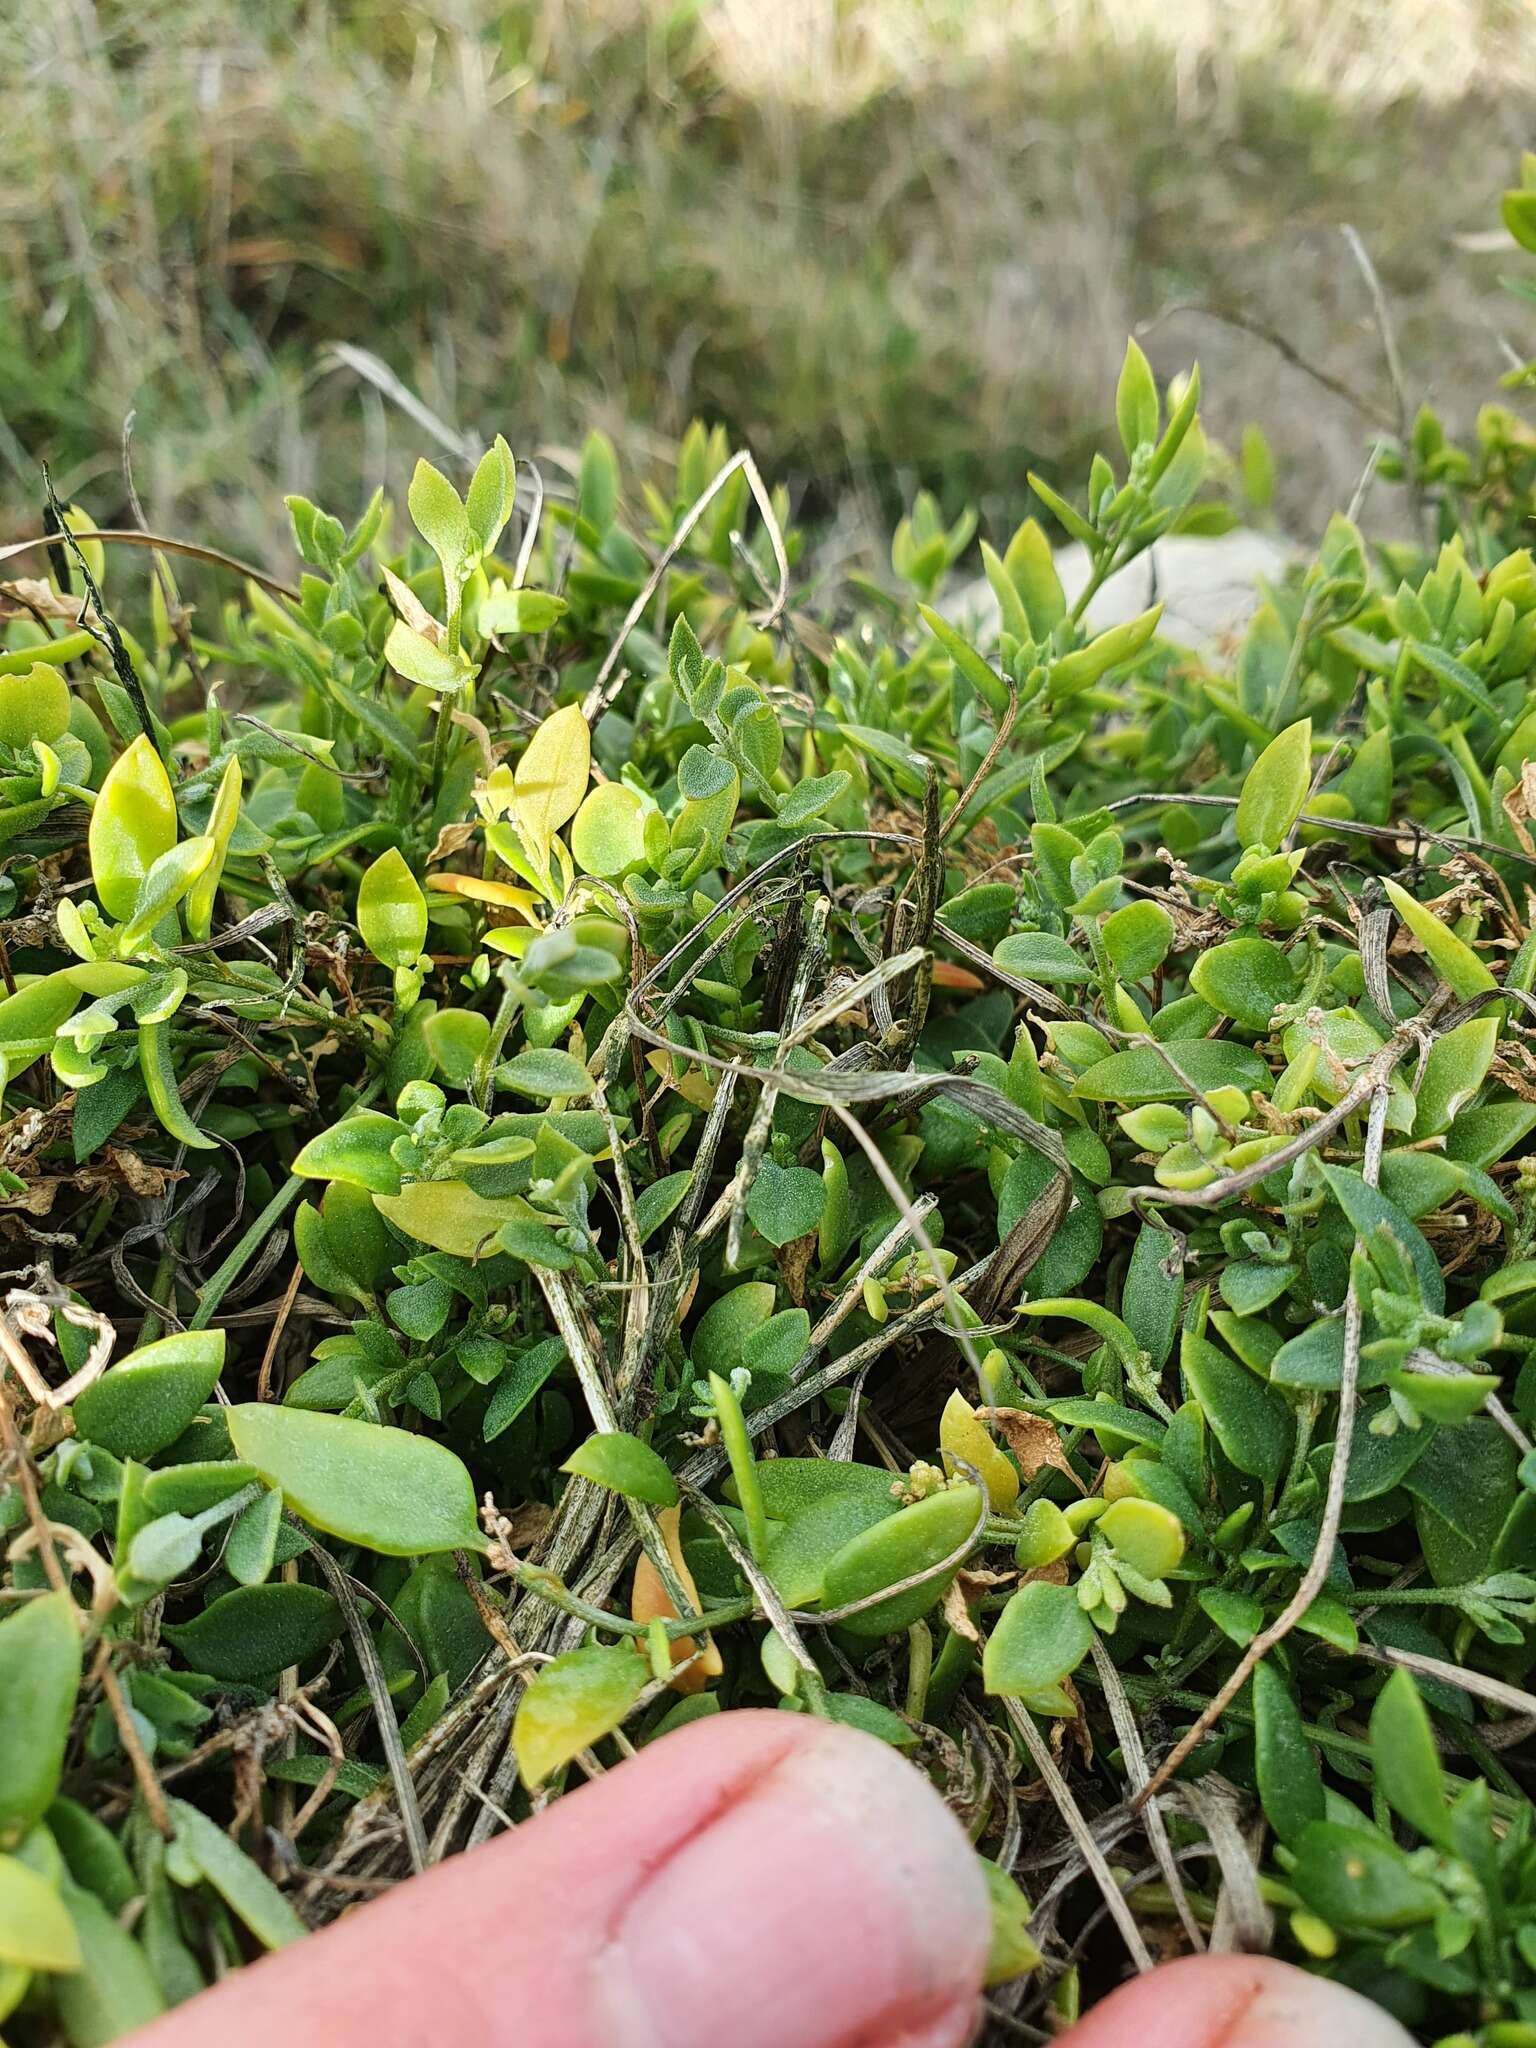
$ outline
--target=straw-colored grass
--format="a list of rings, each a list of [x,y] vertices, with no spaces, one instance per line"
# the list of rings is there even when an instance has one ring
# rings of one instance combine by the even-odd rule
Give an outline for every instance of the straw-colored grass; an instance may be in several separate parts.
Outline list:
[[[673,433],[695,411],[723,418],[827,512],[935,485],[953,504],[974,496],[996,524],[1023,509],[1027,463],[1069,464],[1097,423],[1127,329],[1142,322],[1159,368],[1202,356],[1218,432],[1261,416],[1281,457],[1283,511],[1298,524],[1346,492],[1362,458],[1365,417],[1284,364],[1264,342],[1177,306],[1210,306],[1277,330],[1377,408],[1392,404],[1368,295],[1337,229],[1352,220],[1372,251],[1391,299],[1409,384],[1461,420],[1500,364],[1499,328],[1524,340],[1485,235],[1530,127],[1536,17],[1512,0],[1080,0],[578,0],[538,5],[449,0],[429,11],[384,0],[22,0],[0,141],[0,495],[9,525],[29,522],[38,456],[103,513],[120,502],[118,441],[131,409],[139,491],[156,518],[270,552],[271,482],[354,502],[417,436],[323,351],[334,338],[371,348],[455,426],[506,430],[520,449],[562,444],[595,419],[630,444]]]

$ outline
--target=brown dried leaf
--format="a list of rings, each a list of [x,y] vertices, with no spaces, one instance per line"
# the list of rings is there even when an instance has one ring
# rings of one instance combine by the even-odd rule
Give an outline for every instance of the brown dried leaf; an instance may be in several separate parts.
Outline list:
[[[506,1519],[506,1539],[515,1551],[530,1552],[544,1536],[553,1518],[553,1510],[543,1502],[526,1502],[513,1509]]]
[[[817,1245],[817,1236],[813,1233],[779,1247],[777,1254],[778,1268],[793,1306],[804,1308],[809,1270]]]
[[[980,1632],[971,1614],[961,1579],[958,1574],[945,1593],[941,1609],[944,1621],[952,1632],[973,1643],[979,1644],[981,1640]]]
[[[50,618],[77,621],[82,617],[82,599],[57,592],[51,583],[43,579],[29,578],[0,584],[0,620]],[[46,660],[46,648],[38,648],[38,660]],[[94,616],[88,604],[84,609],[86,618]]]
[[[429,857],[429,863],[453,858],[473,839],[478,828],[478,821],[447,824],[441,827]]]
[[[130,1192],[138,1196],[153,1199],[161,1197],[172,1182],[186,1178],[183,1172],[169,1170],[146,1161],[128,1147],[108,1144],[104,1150],[104,1164]]]
[[[407,626],[438,648],[445,644],[445,628],[436,620],[406,583],[384,566],[382,573],[389,596],[398,614]]]
[[[1044,1466],[1063,1471],[1082,1494],[1085,1488],[1072,1466],[1058,1429],[1048,1418],[1012,1408],[984,1408],[978,1411],[985,1418],[998,1423],[1026,1483],[1034,1478]]]
[[[1036,1582],[1065,1585],[1071,1581],[1066,1559],[1058,1559],[1047,1565],[1030,1568],[1022,1574],[1020,1582],[1021,1586]]]

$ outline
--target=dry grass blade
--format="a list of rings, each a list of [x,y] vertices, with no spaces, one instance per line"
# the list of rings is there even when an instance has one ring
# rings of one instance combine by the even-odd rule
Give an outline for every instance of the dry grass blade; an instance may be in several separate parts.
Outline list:
[[[1153,1969],[1153,1959],[1130,1908],[1089,1825],[1029,1711],[1011,1696],[1002,1701],[1009,1719],[1017,1731],[1099,1890],[1137,1971],[1144,1973]]]

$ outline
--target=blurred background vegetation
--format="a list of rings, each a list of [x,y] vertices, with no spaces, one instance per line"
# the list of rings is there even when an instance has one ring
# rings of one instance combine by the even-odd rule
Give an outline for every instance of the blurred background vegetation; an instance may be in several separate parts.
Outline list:
[[[593,423],[644,464],[696,414],[720,420],[834,532],[880,525],[923,484],[1005,531],[1027,506],[1026,465],[1073,477],[1107,413],[1126,331],[1136,327],[1161,374],[1201,357],[1211,430],[1235,447],[1244,422],[1261,418],[1279,460],[1278,516],[1300,534],[1352,489],[1372,427],[1396,406],[1371,297],[1339,229],[1354,224],[1389,297],[1410,403],[1426,396],[1462,427],[1507,361],[1497,196],[1531,135],[1536,19],[1524,0],[749,0],[79,0],[19,0],[0,138],[0,527],[36,531],[39,457],[99,519],[123,514],[121,433],[132,412],[134,477],[150,523],[278,561],[288,546],[273,517],[284,489],[350,509],[431,439],[332,345],[369,350],[450,427],[554,462]],[[1327,373],[1329,389],[1265,336]]]

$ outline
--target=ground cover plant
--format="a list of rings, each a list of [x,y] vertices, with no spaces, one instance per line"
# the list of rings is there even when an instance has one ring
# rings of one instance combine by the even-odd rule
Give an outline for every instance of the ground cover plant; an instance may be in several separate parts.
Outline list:
[[[293,498],[301,584],[235,571],[222,607],[183,605],[184,543],[133,548],[50,499],[47,541],[0,591],[4,1307],[0,1314],[0,1999],[8,2041],[103,2043],[385,1883],[479,1840],[688,1718],[752,1704],[841,1718],[898,1746],[945,1791],[987,1861],[997,1918],[989,2024],[997,2040],[1038,2039],[1133,1968],[1182,1949],[1269,1945],[1380,1998],[1427,2041],[1518,2048],[1536,2039],[1529,1680],[1536,1622],[1536,979],[1531,434],[1501,401],[1458,446],[1427,411],[1372,463],[1404,484],[1404,541],[1369,547],[1344,513],[1225,660],[1167,645],[1156,611],[1096,634],[1064,596],[1039,523],[979,544],[999,626],[974,645],[936,603],[974,538],[919,498],[880,564],[839,592],[802,593],[802,543],[749,457],[691,430],[667,489],[625,483],[600,435],[561,500],[499,440],[457,482],[422,462],[403,509],[374,498],[353,525]],[[1218,525],[1194,372],[1164,393],[1132,344],[1116,392],[1120,445],[1040,503],[1093,557],[1092,588],[1164,531]],[[1536,175],[1505,212],[1536,242]]]

